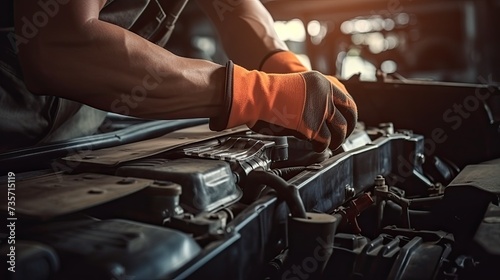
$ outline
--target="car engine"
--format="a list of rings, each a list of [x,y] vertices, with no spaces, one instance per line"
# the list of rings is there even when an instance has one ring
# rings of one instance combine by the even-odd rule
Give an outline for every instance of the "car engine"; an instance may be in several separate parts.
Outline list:
[[[121,140],[120,146],[101,136],[3,154],[0,161],[11,195],[2,201],[2,217],[14,226],[1,229],[1,248],[3,263],[15,262],[16,274],[5,274],[8,279],[371,279],[494,279],[500,273],[500,212],[499,203],[500,185],[498,89],[483,85],[415,84],[396,81],[368,82],[350,80],[345,83],[359,104],[361,123],[338,150],[315,153],[309,143],[292,137],[259,135],[244,127],[215,133],[209,130],[205,120],[169,123],[168,132],[161,135],[150,134],[144,139],[128,138],[118,130],[105,133]],[[479,93],[490,95],[456,129],[442,117],[442,112]],[[160,122],[137,122],[129,130],[163,132]],[[446,101],[433,103],[425,102],[428,96]],[[414,118],[415,111],[426,110],[421,119]],[[407,107],[391,105],[402,103],[415,104]]]

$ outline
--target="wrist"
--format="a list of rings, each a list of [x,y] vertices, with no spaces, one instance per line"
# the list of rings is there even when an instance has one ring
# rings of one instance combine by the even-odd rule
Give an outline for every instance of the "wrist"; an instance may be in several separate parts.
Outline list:
[[[260,71],[249,71],[242,67],[234,65],[233,102],[228,125],[231,127],[244,124],[252,128],[257,121],[263,121],[291,129],[295,129],[302,113],[304,102],[304,92],[305,82],[302,76],[297,74],[270,74]]]
[[[296,55],[292,52],[287,50],[276,50],[276,51],[269,53],[263,60],[259,68],[259,70],[269,73],[296,73],[301,72],[310,71],[310,69],[306,68],[300,61]]]
[[[221,131],[228,128],[229,117],[231,110],[233,98],[232,96],[233,88],[233,79],[234,63],[231,61],[227,61],[225,68],[225,75],[224,88],[218,89],[218,90],[222,91],[222,105],[217,115],[210,118],[209,125],[209,129],[216,131]]]

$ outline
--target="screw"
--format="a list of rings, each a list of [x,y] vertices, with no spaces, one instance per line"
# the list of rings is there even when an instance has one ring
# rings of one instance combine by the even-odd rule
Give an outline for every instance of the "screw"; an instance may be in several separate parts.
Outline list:
[[[86,193],[91,194],[100,194],[104,193],[104,190],[98,188],[95,188],[91,189]]]
[[[220,218],[219,215],[212,213],[213,214],[208,214],[206,217],[207,219],[212,220],[218,220]]]
[[[84,179],[90,180],[94,179],[98,179],[102,177],[102,175],[96,174],[87,174],[82,177]],[[81,178],[76,178],[79,179]]]
[[[322,165],[317,163],[314,163],[314,164],[307,166],[307,170],[320,170],[322,167]]]
[[[345,187],[345,196],[346,200],[349,199],[353,198],[355,195],[356,194],[355,191],[354,187],[353,187],[348,184]]]
[[[117,184],[132,184],[136,182],[136,180],[131,178],[123,178],[123,179],[117,182]]]
[[[420,165],[425,163],[425,155],[421,153],[418,153],[416,156],[417,163],[420,164]]]
[[[154,184],[160,186],[167,186],[172,184],[171,182],[165,181],[155,181]]]
[[[379,128],[385,131],[387,135],[388,134],[394,134],[394,127],[393,123],[381,123],[380,125],[379,123]]]
[[[376,193],[379,192],[387,192],[388,190],[388,186],[386,185],[385,178],[381,175],[377,175],[375,179],[375,189]]]
[[[385,178],[381,175],[377,175],[375,179],[375,186],[381,186],[385,185]]]

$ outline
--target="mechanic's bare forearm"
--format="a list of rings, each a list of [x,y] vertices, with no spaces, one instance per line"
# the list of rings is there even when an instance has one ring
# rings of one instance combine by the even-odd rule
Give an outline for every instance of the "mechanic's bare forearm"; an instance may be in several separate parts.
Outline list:
[[[35,94],[55,95],[74,100],[104,110],[146,118],[159,118],[163,119],[174,118],[213,117],[221,107],[224,84],[224,67],[207,61],[179,57],[144,39],[115,25],[93,19],[88,21],[69,32],[64,26],[54,27],[48,26],[48,31],[41,30],[39,35],[27,44],[20,46],[20,57],[28,84]]]
[[[211,20],[220,35],[223,46],[230,59],[236,63],[249,69],[257,69],[263,59],[272,51],[279,49],[287,49],[286,45],[277,35],[274,29],[273,20],[271,16],[259,0],[230,1],[226,0],[211,1],[203,0],[198,0],[197,2]]]

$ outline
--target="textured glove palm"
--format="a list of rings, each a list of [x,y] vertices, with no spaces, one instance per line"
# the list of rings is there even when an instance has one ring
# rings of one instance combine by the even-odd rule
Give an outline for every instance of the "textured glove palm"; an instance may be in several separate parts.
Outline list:
[[[327,78],[320,73],[315,71],[287,74],[269,74],[258,71],[249,71],[230,62],[227,66],[227,74],[225,102],[225,110],[220,116],[212,118],[210,122],[211,129],[220,130],[245,124],[255,131],[260,133],[272,135],[291,135],[312,141],[315,151],[322,151],[328,147],[335,149],[343,142],[348,132],[348,123],[340,109],[336,108],[335,101],[341,104],[347,104],[347,108],[342,108],[343,111],[355,110],[355,106],[346,95]]]
[[[309,71],[300,61],[294,53],[284,50],[278,50],[272,53],[264,59],[259,69],[267,73],[297,73]],[[344,117],[347,123],[347,136],[351,134],[357,122],[357,108],[354,101],[343,84],[335,77],[328,75],[324,75],[332,84],[333,87],[338,89],[340,91],[334,91],[334,95],[333,99],[336,107]]]

